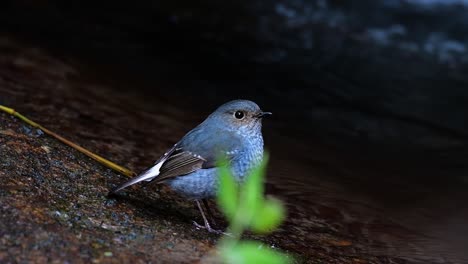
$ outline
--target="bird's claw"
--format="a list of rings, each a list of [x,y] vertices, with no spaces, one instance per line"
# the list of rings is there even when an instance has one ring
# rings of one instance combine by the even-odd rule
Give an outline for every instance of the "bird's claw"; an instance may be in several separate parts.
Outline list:
[[[194,224],[196,228],[201,229],[206,229],[208,232],[223,235],[231,236],[231,234],[230,233],[222,232],[224,231],[213,229],[207,222],[205,225],[201,225],[199,224],[195,221],[193,221],[193,225]]]

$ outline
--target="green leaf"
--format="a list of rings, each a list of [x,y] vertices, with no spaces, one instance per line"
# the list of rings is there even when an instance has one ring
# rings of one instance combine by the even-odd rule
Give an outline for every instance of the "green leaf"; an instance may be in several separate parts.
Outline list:
[[[285,209],[283,205],[279,200],[274,199],[270,199],[265,201],[262,207],[256,213],[251,223],[251,228],[253,232],[260,233],[268,233],[276,229],[283,221],[285,217]]]
[[[224,262],[230,264],[247,264],[251,263],[260,264],[281,264],[292,263],[292,258],[275,250],[272,249],[265,245],[258,242],[250,241],[244,241],[246,242],[241,242],[233,246],[234,247],[225,248],[221,251]]]
[[[244,221],[250,223],[254,217],[256,212],[263,206],[264,199],[263,196],[264,189],[264,185],[263,181],[266,168],[266,165],[268,161],[268,155],[266,154],[261,164],[253,169],[251,173],[247,177],[243,187],[241,191],[241,199],[240,203],[245,211],[244,212]]]
[[[229,169],[227,159],[221,159],[219,163],[219,193],[217,196],[217,202],[224,214],[231,223],[234,219],[234,217],[238,208],[238,187]]]

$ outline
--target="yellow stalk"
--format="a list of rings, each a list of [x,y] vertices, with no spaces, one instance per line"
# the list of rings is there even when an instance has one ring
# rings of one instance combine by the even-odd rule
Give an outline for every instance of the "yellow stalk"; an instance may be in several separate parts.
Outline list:
[[[120,173],[129,177],[135,176],[134,172],[128,169],[118,165],[98,155],[93,153],[86,149],[74,143],[51,131],[47,129],[35,122],[34,122],[21,114],[15,111],[14,109],[0,105],[0,110],[18,118],[33,127],[37,128],[41,130],[45,133],[51,136],[65,144],[71,147],[93,159],[103,165]]]

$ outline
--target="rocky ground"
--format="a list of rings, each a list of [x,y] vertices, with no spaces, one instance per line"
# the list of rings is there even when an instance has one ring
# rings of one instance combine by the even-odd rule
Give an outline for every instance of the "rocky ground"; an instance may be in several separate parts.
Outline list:
[[[0,174],[0,216],[0,263],[119,263],[126,262],[143,263],[170,262],[193,263],[210,254],[218,238],[194,228],[190,222],[198,218],[197,212],[192,205],[175,197],[164,188],[153,186],[124,194],[118,199],[110,199],[105,196],[111,187],[125,180],[124,176],[116,174],[43,133],[8,115],[0,114],[1,165]],[[72,69],[35,50],[16,49],[17,53],[10,57],[2,56],[1,98],[3,103],[20,106],[25,113],[75,140],[81,138],[79,143],[92,148],[99,146],[99,153],[127,166],[146,153],[132,157],[131,151],[136,149],[123,142],[123,134],[117,140],[116,135],[127,132],[131,122],[113,120],[114,127],[110,128],[105,116],[116,110],[114,117],[129,116],[127,111],[112,103],[95,94],[77,92],[82,87],[69,79]],[[163,151],[164,143],[175,137],[159,128],[156,134],[168,136],[159,146],[155,145],[155,151]],[[177,127],[170,117],[151,117],[161,120],[159,124],[172,123]],[[88,92],[93,91],[91,82],[86,85]],[[7,47],[2,39],[2,52]],[[41,70],[41,65],[48,65],[46,70]],[[94,128],[103,133],[93,134]],[[61,108],[70,103],[75,106]],[[78,100],[69,101],[70,96]],[[52,89],[40,88],[48,86]],[[58,127],[70,129],[66,131]]]

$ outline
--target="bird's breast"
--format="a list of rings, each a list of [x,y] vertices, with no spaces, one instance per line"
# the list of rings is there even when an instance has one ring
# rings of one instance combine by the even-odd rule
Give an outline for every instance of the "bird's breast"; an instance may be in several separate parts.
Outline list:
[[[233,160],[232,165],[232,171],[234,175],[238,180],[242,182],[247,174],[256,166],[258,166],[262,162],[263,156],[263,140],[261,136],[259,137],[254,137],[248,140],[243,149],[236,156]]]

